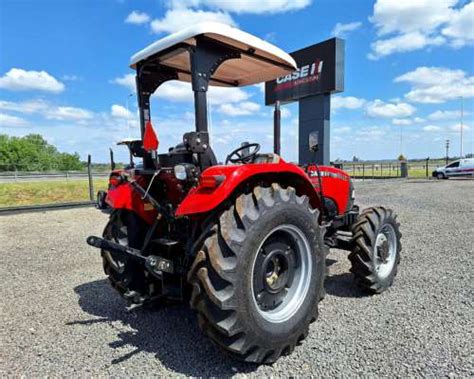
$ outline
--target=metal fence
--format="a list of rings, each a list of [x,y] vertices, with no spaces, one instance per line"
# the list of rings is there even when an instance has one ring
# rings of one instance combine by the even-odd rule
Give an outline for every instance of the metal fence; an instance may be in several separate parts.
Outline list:
[[[342,169],[355,178],[368,179],[393,178],[403,177],[402,167],[403,163],[394,161],[390,162],[350,162],[336,163],[336,166]],[[406,162],[407,177],[412,178],[426,178],[431,177],[433,170],[439,167],[444,166],[445,162],[425,160],[426,161]]]

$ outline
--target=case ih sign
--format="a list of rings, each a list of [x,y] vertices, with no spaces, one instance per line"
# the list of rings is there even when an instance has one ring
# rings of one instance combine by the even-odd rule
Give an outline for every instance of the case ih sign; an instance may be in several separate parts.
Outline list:
[[[340,92],[344,91],[344,41],[337,38],[328,40],[291,53],[297,64],[298,68],[295,72],[266,83],[265,100],[266,105],[274,104],[278,100],[285,103],[297,100],[306,97],[321,94]]]

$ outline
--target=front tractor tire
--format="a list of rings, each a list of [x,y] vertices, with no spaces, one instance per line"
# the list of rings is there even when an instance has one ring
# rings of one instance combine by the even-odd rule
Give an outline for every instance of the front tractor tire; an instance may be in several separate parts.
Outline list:
[[[400,225],[396,220],[397,216],[391,209],[387,209],[383,207],[373,207],[365,210],[361,213],[352,228],[353,235],[351,243],[352,247],[352,251],[349,256],[352,266],[351,271],[354,275],[355,283],[361,288],[372,293],[382,293],[392,285],[395,278],[400,260],[400,255],[402,247],[400,242],[401,234],[399,229]]]
[[[271,187],[255,187],[252,192],[238,196],[234,203],[221,213],[199,251],[188,274],[188,280],[192,286],[191,307],[197,311],[200,327],[216,344],[237,359],[257,363],[272,363],[282,355],[290,354],[298,343],[308,335],[309,324],[318,317],[318,303],[323,295],[326,249],[323,240],[323,232],[318,222],[319,210],[312,209],[306,196],[297,196],[293,187],[283,188],[274,183]]]

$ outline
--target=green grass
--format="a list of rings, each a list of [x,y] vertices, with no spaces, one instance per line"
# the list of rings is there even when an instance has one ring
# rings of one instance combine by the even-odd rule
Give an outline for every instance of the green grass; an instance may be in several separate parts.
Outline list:
[[[81,201],[89,200],[89,188],[87,180],[72,180],[68,181],[54,181],[32,182],[0,183],[0,207],[45,204]],[[106,190],[108,179],[94,179],[94,198],[96,192],[101,189]]]

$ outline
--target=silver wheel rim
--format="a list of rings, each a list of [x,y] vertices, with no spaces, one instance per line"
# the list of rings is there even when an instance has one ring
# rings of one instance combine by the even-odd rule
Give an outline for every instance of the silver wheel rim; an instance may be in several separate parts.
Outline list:
[[[128,237],[127,230],[126,226],[122,225],[118,228],[121,233],[124,237],[120,238],[113,234],[113,229],[114,225],[111,225],[110,235],[107,237],[111,240],[123,246],[128,246]],[[125,264],[123,261],[113,258],[112,254],[108,251],[104,249],[104,255],[107,260],[114,270],[121,274],[124,270]]]
[[[389,276],[395,264],[396,257],[397,251],[397,240],[395,230],[391,224],[385,224],[377,235],[376,239],[374,257],[374,265],[378,276],[383,279]]]
[[[255,265],[259,254],[268,239],[276,233],[282,233],[291,238],[294,244],[294,254],[298,264],[294,271],[293,283],[286,293],[282,302],[276,308],[269,310],[262,310],[258,302],[254,289],[254,280],[251,281],[251,291],[254,304],[259,314],[265,319],[273,323],[280,323],[286,321],[295,315],[303,303],[307,295],[311,283],[312,267],[312,251],[309,243],[305,235],[298,227],[289,224],[285,224],[272,229],[262,241],[253,260],[252,267],[252,278],[255,273]]]

